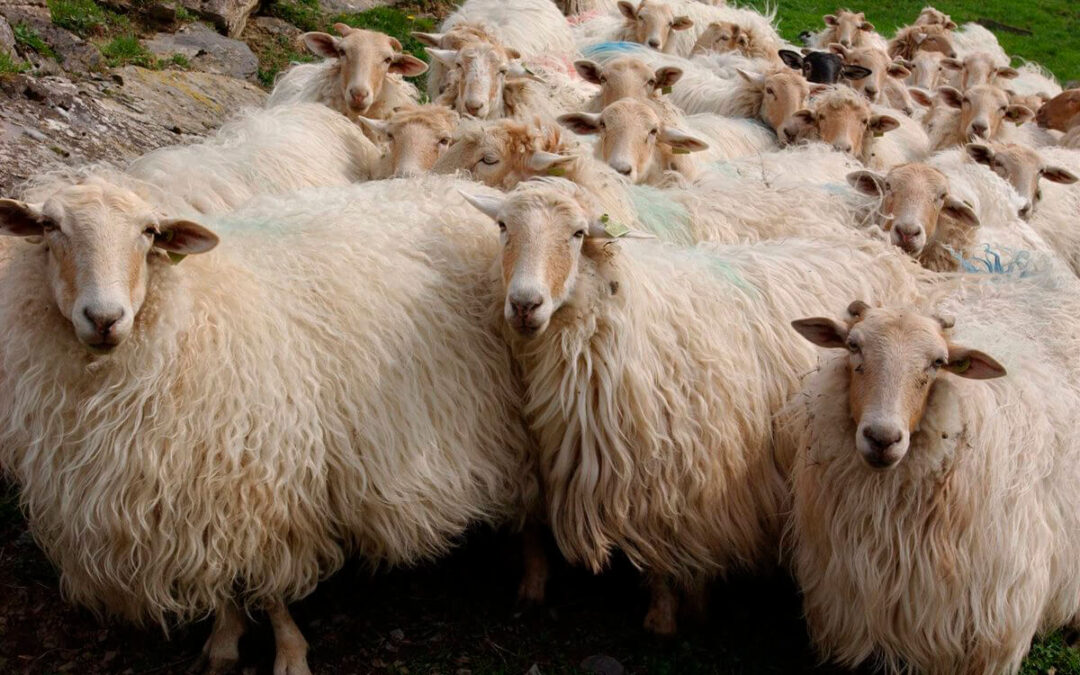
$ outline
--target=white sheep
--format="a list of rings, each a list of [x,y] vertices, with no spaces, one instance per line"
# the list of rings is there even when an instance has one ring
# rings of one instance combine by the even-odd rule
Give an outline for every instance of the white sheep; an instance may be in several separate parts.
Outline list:
[[[504,332],[526,382],[526,412],[540,446],[538,461],[548,520],[565,557],[599,572],[618,550],[654,579],[654,601],[645,626],[664,634],[675,629],[670,582],[688,586],[737,569],[759,569],[775,563],[785,490],[773,453],[772,416],[795,390],[800,375],[814,365],[815,354],[795,336],[785,336],[786,321],[858,289],[876,296],[905,299],[915,294],[917,265],[880,243],[807,242],[794,240],[749,246],[681,248],[616,236],[583,191],[562,178],[524,183],[506,197],[474,196],[469,200],[498,223],[504,245],[498,263],[499,307],[507,321]]]
[[[355,120],[357,116],[385,119],[399,106],[416,103],[420,97],[416,87],[402,78],[419,76],[427,70],[427,64],[413,56],[402,52],[402,46],[397,39],[378,32],[352,28],[339,22],[333,26],[342,38],[319,32],[305,33],[302,37],[309,50],[325,59],[320,63],[294,65],[279,77],[266,102],[267,106],[306,102],[321,103]]]
[[[790,527],[794,572],[801,588],[810,635],[824,656],[850,667],[868,661],[892,671],[999,674],[1017,672],[1035,634],[1065,626],[1080,628],[1080,491],[1080,440],[1071,430],[1080,401],[1080,331],[1076,279],[986,279],[953,294],[935,307],[954,318],[934,318],[901,303],[896,309],[874,309],[853,302],[846,322],[816,317],[795,322],[795,328],[813,343],[836,350],[780,419],[800,438],[792,479],[794,506]]]
[[[572,53],[576,51],[573,34],[569,23],[551,0],[467,0],[443,21],[439,31],[444,33],[463,23],[480,25],[503,46],[514,49],[526,58],[539,57],[553,52],[562,53]]]
[[[306,644],[284,607],[303,597],[354,553],[375,564],[407,564],[446,551],[471,522],[520,520],[528,482],[528,441],[520,418],[518,387],[490,310],[496,292],[485,279],[498,239],[456,192],[473,184],[443,177],[375,182],[264,199],[228,216],[206,217],[203,225],[175,218],[123,187],[123,175],[63,185],[37,203],[0,200],[0,232],[44,241],[16,241],[0,298],[0,366],[6,383],[0,396],[0,462],[19,484],[32,533],[59,570],[66,597],[97,611],[168,626],[218,613],[207,651],[213,667],[235,660],[245,612],[267,608],[278,642],[275,673],[306,674]]]

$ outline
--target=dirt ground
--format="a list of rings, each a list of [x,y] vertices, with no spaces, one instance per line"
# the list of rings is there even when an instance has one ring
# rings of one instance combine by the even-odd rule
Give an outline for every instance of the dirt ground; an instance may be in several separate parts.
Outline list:
[[[514,537],[484,530],[471,533],[451,557],[412,569],[375,572],[351,565],[321,585],[315,594],[293,607],[293,614],[310,643],[309,663],[315,674],[377,673],[522,674],[537,666],[532,674],[591,672],[618,673],[615,663],[634,673],[819,673],[842,672],[816,666],[801,623],[798,596],[787,578],[735,578],[715,588],[708,616],[683,620],[679,637],[667,641],[648,637],[640,627],[648,597],[635,572],[625,564],[600,577],[556,564],[546,607],[522,612],[513,603],[521,563]],[[160,631],[101,621],[87,611],[68,605],[60,596],[57,575],[33,541],[17,508],[15,489],[0,484],[0,673],[159,674],[189,673],[211,626],[207,621],[175,630],[167,637]],[[241,643],[244,675],[272,673],[273,643],[268,623],[261,617]]]

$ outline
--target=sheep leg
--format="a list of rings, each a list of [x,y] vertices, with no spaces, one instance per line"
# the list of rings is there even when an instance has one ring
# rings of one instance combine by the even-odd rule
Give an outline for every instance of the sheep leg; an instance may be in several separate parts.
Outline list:
[[[233,602],[226,602],[217,610],[210,636],[204,645],[199,663],[207,675],[220,675],[230,672],[239,660],[239,641],[245,631],[246,625],[244,616]]]
[[[646,630],[660,636],[670,636],[675,634],[677,626],[676,616],[678,607],[678,598],[669,579],[663,576],[650,576],[650,606],[644,621],[644,626]]]
[[[276,654],[273,675],[311,675],[306,659],[308,644],[292,618],[285,603],[281,599],[271,603],[267,609],[274,634],[276,646]]]
[[[549,563],[545,546],[543,529],[537,524],[527,524],[522,533],[523,566],[524,566],[523,576],[518,593],[519,601],[529,605],[539,605],[544,602],[546,586],[549,573]]]

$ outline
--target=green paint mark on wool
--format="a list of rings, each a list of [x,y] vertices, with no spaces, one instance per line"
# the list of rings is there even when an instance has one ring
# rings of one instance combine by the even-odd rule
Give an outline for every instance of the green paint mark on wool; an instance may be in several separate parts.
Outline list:
[[[684,244],[691,244],[691,216],[685,206],[672,199],[664,190],[655,187],[643,185],[630,186],[629,193],[638,219],[643,229],[668,242]]]

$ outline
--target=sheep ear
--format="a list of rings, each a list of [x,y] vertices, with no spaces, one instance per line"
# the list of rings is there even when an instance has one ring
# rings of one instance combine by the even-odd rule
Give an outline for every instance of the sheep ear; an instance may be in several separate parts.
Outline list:
[[[942,86],[937,88],[937,93],[944,103],[950,107],[958,109],[962,107],[963,99],[963,94],[958,90],[950,86]]]
[[[563,165],[568,163],[575,158],[571,155],[561,155],[543,151],[534,151],[530,157],[527,164],[529,169],[537,173],[551,172],[553,170],[557,170]]]
[[[968,227],[973,228],[980,226],[980,222],[978,217],[970,206],[956,199],[951,196],[947,196],[943,207],[942,212],[960,223]]]
[[[859,29],[863,31],[871,32],[875,30],[875,26],[871,23],[866,21],[864,21],[859,25]]]
[[[958,29],[958,24],[950,18],[945,21],[944,25],[945,29],[950,31]]]
[[[326,58],[337,58],[340,54],[339,43],[339,39],[327,33],[317,32],[309,32],[304,34],[300,37],[308,50],[317,55]]]
[[[866,311],[871,308],[866,302],[859,300],[853,300],[846,309],[848,316],[852,319],[861,319]]]
[[[415,77],[427,71],[429,66],[423,61],[410,54],[399,54],[394,57],[394,60],[389,69],[390,72],[402,75],[406,77]]]
[[[833,53],[845,58],[848,56],[848,50],[844,46],[839,43],[830,43],[828,46],[828,50]]]
[[[514,48],[510,47],[505,47],[505,51],[507,55],[510,59],[520,59],[522,56],[520,51]]]
[[[216,247],[220,241],[218,236],[210,230],[195,222],[183,219],[165,219],[157,222],[157,233],[154,238],[154,247],[181,255],[187,255],[205,253]]]
[[[846,178],[848,183],[862,194],[878,197],[884,195],[884,179],[881,175],[868,170],[859,170],[847,174]]]
[[[801,71],[803,60],[802,56],[791,50],[784,49],[779,51],[778,54],[783,63],[793,69]],[[739,70],[740,74],[744,74],[742,70]]]
[[[760,85],[764,84],[765,76],[758,73],[753,73],[737,68],[736,71],[740,77],[748,83]]]
[[[996,69],[996,76],[1000,78],[1007,79],[1014,79],[1019,77],[1019,73],[1016,69],[1009,67],[1000,67]]]
[[[993,379],[1007,375],[1006,369],[994,359],[981,351],[950,344],[948,355],[948,362],[945,369],[953,374],[970,379]]]
[[[601,85],[600,77],[602,69],[600,65],[592,61],[583,59],[575,61],[573,65],[579,76],[586,81],[596,85]]]
[[[826,25],[830,26],[834,26],[838,25],[838,20],[836,16],[830,14],[828,15],[824,15],[823,20]]]
[[[440,45],[442,40],[445,36],[445,33],[427,33],[415,31],[410,33],[412,37],[424,45],[438,48]]]
[[[976,163],[989,166],[993,161],[995,154],[993,150],[987,145],[976,143],[970,143],[965,148],[967,153]]]
[[[823,93],[829,89],[829,85],[824,84],[820,83],[810,83],[809,90],[809,96],[813,97],[819,94]]]
[[[24,202],[10,199],[0,199],[0,235],[16,236],[21,237],[41,235],[46,220],[41,211],[41,207]]]
[[[896,129],[900,126],[900,122],[896,118],[889,115],[872,115],[869,121],[869,129],[876,134],[883,134]]]
[[[844,65],[841,69],[841,76],[846,79],[851,80],[859,80],[867,77],[872,74],[872,70],[863,66],[851,65]]]
[[[687,16],[676,16],[671,26],[671,29],[677,31],[683,31],[691,28],[694,24],[693,20]]]
[[[846,349],[846,343],[848,335],[848,328],[833,319],[821,317],[793,320],[790,325],[801,335],[815,345],[826,348],[835,348]]]
[[[895,78],[902,79],[909,77],[911,74],[910,70],[903,64],[898,62],[892,62],[887,68],[887,74]]]
[[[667,66],[659,68],[655,72],[656,84],[656,88],[663,89],[671,87],[681,79],[684,73],[681,68],[674,66]]]
[[[908,92],[914,101],[925,107],[929,107],[933,105],[933,98],[931,94],[925,90],[917,87],[909,87]]]
[[[677,128],[666,128],[661,131],[658,140],[662,143],[666,144],[677,150],[688,152],[696,152],[705,150],[709,148],[708,144],[704,141],[693,136]]]
[[[624,17],[631,20],[635,20],[637,15],[636,7],[632,3],[625,0],[620,0],[617,5],[619,10]]]
[[[431,58],[436,60],[446,66],[451,67],[455,64],[458,52],[455,50],[450,50],[427,47],[425,51]]]
[[[354,28],[344,23],[339,22],[332,25],[334,29],[340,36],[344,37],[350,34],[356,30]]]
[[[578,134],[583,135],[589,135],[599,133],[600,115],[587,113],[572,113],[570,114],[565,114],[557,118],[558,123]]]
[[[389,122],[385,120],[381,120],[369,118],[360,115],[357,120],[362,126],[369,130],[374,134],[379,135],[386,135],[389,129]]]
[[[393,50],[396,52],[402,52],[403,48],[399,40],[393,37],[388,37],[389,41]]]
[[[793,119],[799,120],[801,122],[810,125],[814,125],[816,121],[814,114],[810,109],[801,109],[792,114]]]
[[[959,71],[963,69],[963,62],[955,58],[942,58],[941,63],[946,69]]]
[[[464,198],[469,203],[478,210],[486,215],[493,220],[497,220],[499,212],[504,202],[504,198],[496,196],[486,195],[473,195],[459,190],[459,192]]]
[[[521,78],[538,82],[544,82],[543,78],[533,73],[523,64],[519,61],[515,60],[508,63],[508,75],[515,78]]]
[[[1009,105],[1004,116],[1018,126],[1034,118],[1034,113],[1028,108],[1026,106],[1013,104],[1015,105]]]
[[[1042,177],[1052,182],[1064,184],[1072,184],[1078,182],[1078,177],[1073,173],[1065,168],[1053,166],[1047,166],[1042,169]]]

